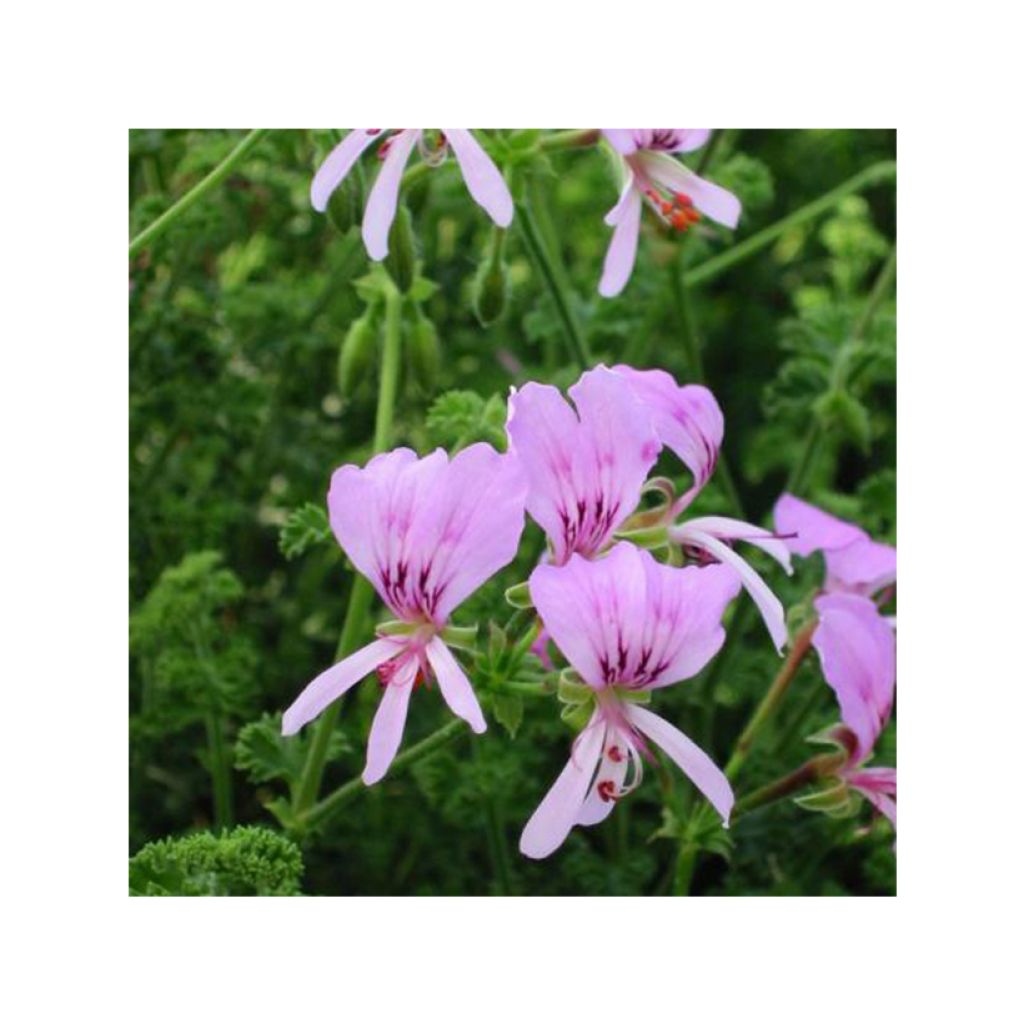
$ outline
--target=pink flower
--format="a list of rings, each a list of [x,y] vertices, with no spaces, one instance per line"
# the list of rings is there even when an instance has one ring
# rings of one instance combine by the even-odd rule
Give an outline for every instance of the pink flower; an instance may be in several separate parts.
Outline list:
[[[730,228],[736,227],[741,210],[740,202],[732,193],[697,176],[668,154],[693,151],[703,146],[710,136],[709,129],[604,129],[604,136],[622,158],[626,181],[618,202],[605,218],[605,223],[614,228],[599,286],[599,293],[606,297],[617,295],[629,280],[636,257],[642,207],[644,199],[662,222],[679,231],[685,231],[700,218],[698,212]]]
[[[712,393],[701,385],[679,386],[669,374],[660,370],[638,370],[619,364],[613,371],[624,377],[649,410],[658,439],[673,451],[692,473],[693,484],[671,507],[672,519],[688,508],[713,475],[724,434],[724,417]],[[742,521],[720,516],[704,516],[677,523],[669,528],[669,536],[686,549],[730,566],[739,576],[745,588],[755,602],[778,650],[782,649],[787,639],[784,610],[780,602],[761,577],[729,544],[739,540],[755,545],[779,562],[787,573],[792,573],[787,545],[770,531]]]
[[[660,449],[648,412],[621,375],[600,366],[583,374],[569,391],[575,411],[556,388],[531,382],[512,392],[509,402],[507,429],[510,450],[518,456],[529,482],[526,509],[549,537],[554,564],[564,564],[574,552],[592,558],[610,542],[614,530],[632,513],[639,501],[641,489]]]
[[[481,709],[467,677],[443,640],[443,630],[452,611],[484,582],[514,558],[523,526],[526,482],[514,458],[499,454],[487,444],[473,444],[451,459],[440,449],[423,458],[404,448],[374,457],[364,468],[346,464],[334,472],[328,497],[331,526],[342,548],[404,626],[398,633],[383,635],[315,678],[285,713],[282,733],[291,735],[375,669],[385,690],[371,728],[363,780],[368,786],[384,776],[400,745],[411,692],[417,682],[435,678],[448,707],[480,734],[486,729]]]
[[[574,825],[593,825],[607,818],[615,803],[641,782],[643,757],[650,757],[647,740],[656,743],[696,785],[727,823],[734,799],[728,780],[703,751],[668,722],[641,706],[651,691],[697,674],[720,648],[726,636],[720,622],[724,609],[740,589],[734,574],[722,566],[675,568],[660,564],[647,552],[621,542],[605,557],[591,562],[575,554],[564,566],[539,565],[530,576],[530,593],[547,631],[591,692],[593,710],[588,724],[576,739],[568,764],[527,823],[519,847],[527,857],[544,858],[560,846]]]
[[[849,765],[841,771],[844,778],[895,824],[896,774],[893,768],[862,768],[892,712],[896,670],[895,636],[891,623],[881,614],[873,596],[896,582],[896,550],[892,546],[873,541],[866,532],[786,493],[775,506],[775,524],[795,554],[806,556],[820,549],[824,553],[826,572],[824,591],[814,602],[819,621],[812,638],[825,678],[837,696],[842,720],[856,738]]]
[[[404,170],[414,148],[418,143],[423,158],[433,163],[441,162],[450,146],[459,164],[470,194],[499,227],[508,227],[513,217],[513,200],[498,169],[469,131],[464,129],[440,129],[440,144],[437,149],[427,150],[423,138],[424,129],[401,129],[385,139],[377,154],[384,160],[370,193],[363,218],[362,235],[370,258],[379,261],[387,257],[389,231],[397,210],[399,187]],[[331,193],[339,186],[366,148],[382,138],[383,129],[353,129],[330,153],[316,173],[311,188],[311,203],[318,212],[326,210]]]

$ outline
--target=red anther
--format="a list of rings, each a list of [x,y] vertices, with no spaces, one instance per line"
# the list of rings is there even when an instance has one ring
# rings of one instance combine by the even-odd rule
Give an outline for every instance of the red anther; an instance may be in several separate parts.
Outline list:
[[[602,801],[607,802],[616,798],[615,789],[615,783],[611,780],[603,780],[598,783],[596,789],[598,796]]]
[[[690,223],[697,223],[700,219],[700,215],[695,209],[691,207],[686,210],[686,214],[688,219]]]
[[[686,230],[690,222],[685,212],[683,211],[677,211],[672,216],[670,222],[673,228],[682,231]]]
[[[662,214],[666,216],[670,215],[673,212],[674,208],[672,204],[668,202],[663,201],[660,205]]]
[[[616,745],[609,747],[606,753],[609,759],[615,763],[621,763],[624,759],[624,755],[621,749]]]
[[[675,193],[675,199],[680,205],[689,207],[693,205],[692,199],[687,195],[683,193]]]

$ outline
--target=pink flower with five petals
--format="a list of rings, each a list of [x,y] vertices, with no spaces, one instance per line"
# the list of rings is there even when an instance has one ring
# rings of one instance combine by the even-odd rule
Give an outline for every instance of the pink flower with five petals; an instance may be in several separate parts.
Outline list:
[[[741,203],[733,194],[693,173],[669,154],[690,152],[704,146],[710,135],[710,129],[604,129],[603,134],[622,159],[625,181],[619,200],[606,217],[604,222],[614,228],[598,290],[602,296],[613,297],[623,290],[631,275],[636,256],[642,209],[645,201],[662,222],[678,231],[687,231],[702,214],[730,228],[736,227],[741,211]]]
[[[325,211],[331,194],[342,182],[365,150],[376,141],[384,140],[379,153],[384,161],[371,190],[364,213],[362,235],[368,253],[373,260],[380,261],[387,257],[389,232],[397,210],[399,188],[404,170],[414,148],[418,145],[425,160],[439,164],[450,148],[459,164],[470,194],[499,227],[508,227],[513,217],[513,200],[499,170],[470,132],[464,129],[440,129],[440,146],[431,150],[424,144],[424,129],[400,129],[385,138],[383,129],[353,129],[331,152],[317,171],[311,186],[311,203],[318,212]]]
[[[651,691],[696,675],[719,650],[725,639],[720,617],[740,588],[735,574],[723,566],[676,568],[660,564],[648,552],[620,542],[603,558],[592,562],[575,555],[563,566],[543,565],[534,569],[529,583],[532,600],[549,634],[592,693],[593,711],[586,727],[577,737],[568,763],[524,828],[519,848],[527,857],[545,858],[561,845],[574,825],[593,825],[605,819],[618,801],[641,783],[643,758],[650,756],[647,741],[653,741],[684,771],[727,823],[734,799],[729,781],[708,756],[677,728],[639,704]]]
[[[526,481],[515,459],[484,444],[473,444],[451,459],[440,449],[423,458],[404,448],[374,457],[364,468],[346,464],[334,472],[328,498],[331,525],[337,540],[358,571],[370,580],[380,597],[405,627],[399,633],[383,635],[313,679],[284,714],[282,733],[291,735],[375,669],[385,690],[371,728],[363,780],[368,786],[384,776],[400,745],[411,693],[417,681],[436,677],[442,696],[452,711],[480,734],[487,728],[471,684],[442,637],[452,611],[490,577],[514,559],[524,524]]]

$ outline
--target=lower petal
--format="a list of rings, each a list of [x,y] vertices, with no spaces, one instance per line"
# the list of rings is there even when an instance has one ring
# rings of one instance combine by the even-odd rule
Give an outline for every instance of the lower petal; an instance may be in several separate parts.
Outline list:
[[[507,228],[513,217],[513,201],[508,188],[500,172],[491,159],[469,131],[464,129],[441,129],[460,166],[467,187],[472,197],[488,214],[498,227]]]
[[[707,516],[687,520],[687,526],[726,540],[740,540],[752,544],[765,552],[781,565],[788,575],[792,575],[792,568],[790,552],[786,543],[769,530],[732,518],[717,516]]]
[[[329,154],[318,169],[311,184],[310,196],[312,205],[317,212],[325,212],[331,195],[344,179],[365,149],[375,141],[381,138],[380,130],[366,129],[353,129]]]
[[[727,545],[710,534],[699,530],[692,530],[690,522],[670,530],[673,539],[689,543],[707,552],[734,570],[739,576],[743,585],[757,606],[778,652],[782,652],[788,637],[783,606],[758,573],[740,556]]]
[[[362,236],[368,252],[372,260],[381,261],[388,255],[388,237],[397,208],[399,188],[403,172],[420,133],[419,129],[406,129],[393,136],[386,157],[371,190],[364,214],[362,229]]]
[[[418,669],[418,659],[410,658],[387,684],[373,721],[368,741],[366,765],[362,777],[365,785],[371,785],[379,781],[386,773],[398,750],[404,730],[409,701]]]
[[[725,189],[701,178],[678,161],[664,153],[644,152],[637,157],[642,163],[644,171],[653,179],[674,193],[683,193],[691,198],[695,207],[707,217],[729,228],[736,228],[741,211],[741,205],[737,197]]]
[[[437,679],[442,696],[453,713],[467,722],[476,734],[486,732],[486,724],[482,712],[471,683],[447,646],[439,638],[435,637],[430,640],[426,648],[427,657]]]
[[[709,756],[679,730],[661,717],[637,705],[628,705],[625,712],[627,719],[661,748],[679,767],[709,801],[722,818],[726,827],[735,799],[731,786],[726,776],[714,763]]]
[[[612,297],[620,293],[628,281],[634,266],[638,244],[642,203],[641,194],[634,188],[630,186],[628,192],[620,201],[620,207],[611,241],[604,262],[603,271],[598,290],[603,297]]]
[[[535,859],[547,857],[563,843],[577,819],[599,759],[606,729],[595,713],[587,727],[578,737],[572,755],[562,772],[527,823],[520,839],[520,850],[525,856]]]
[[[326,707],[380,665],[394,657],[401,649],[401,644],[385,639],[375,641],[352,654],[316,677],[285,712],[282,721],[282,734],[286,736],[294,734],[305,724],[314,718]]]

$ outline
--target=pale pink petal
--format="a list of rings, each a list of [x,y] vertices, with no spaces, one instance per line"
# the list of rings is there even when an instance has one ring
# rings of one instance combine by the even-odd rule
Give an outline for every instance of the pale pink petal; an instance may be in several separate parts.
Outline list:
[[[483,714],[473,688],[461,667],[445,644],[436,635],[428,643],[426,649],[427,657],[437,679],[442,696],[453,713],[467,722],[475,733],[481,734],[487,730]]]
[[[785,542],[777,537],[773,532],[739,520],[718,516],[706,516],[686,520],[686,526],[710,534],[720,539],[733,541],[738,540],[749,543],[761,549],[781,565],[787,574],[792,574],[790,552]]]
[[[314,718],[329,704],[340,697],[349,689],[384,662],[396,656],[402,649],[401,643],[387,638],[373,642],[350,655],[316,677],[285,712],[282,721],[282,734],[287,736],[296,733],[305,724]]]
[[[688,195],[696,208],[706,216],[729,228],[736,228],[741,211],[741,204],[735,195],[720,187],[699,177],[669,155],[661,152],[643,151],[634,157],[641,165],[645,174],[672,192]]]
[[[752,566],[725,543],[708,533],[692,528],[690,523],[684,523],[670,529],[670,536],[678,543],[689,544],[712,555],[720,562],[735,570],[760,612],[777,650],[781,653],[788,637],[783,606],[779,600]]]
[[[441,129],[460,166],[468,189],[474,199],[499,227],[508,227],[513,217],[513,201],[507,185],[495,164],[467,129]]]
[[[310,196],[313,207],[319,212],[325,212],[331,195],[344,179],[365,149],[375,141],[382,138],[381,129],[353,129],[346,136],[329,154],[318,169],[311,184]]]
[[[814,602],[820,621],[811,641],[819,655],[824,676],[836,694],[843,722],[857,735],[858,745],[855,758],[858,763],[867,757],[891,712],[895,682],[895,635],[872,601],[859,595],[842,593],[821,596]]]
[[[660,449],[647,411],[622,377],[601,366],[585,373],[570,392],[578,411],[578,416],[555,388],[531,382],[510,397],[507,429],[511,451],[520,458],[529,483],[527,509],[549,536],[555,562],[564,562],[573,551],[593,557],[610,539],[613,532],[636,508],[644,481]]]
[[[669,373],[661,370],[638,370],[620,363],[613,370],[624,377],[651,412],[655,429],[660,440],[675,453],[693,475],[693,485],[677,504],[676,513],[689,505],[706,483],[714,471],[724,434],[724,417],[712,393],[701,385],[679,386]]]
[[[788,493],[782,495],[776,503],[774,511],[774,521],[777,533],[785,536],[787,545],[794,554],[805,557],[816,551],[838,549],[865,537],[865,532],[855,525],[839,519]]]
[[[576,821],[601,754],[605,728],[596,711],[590,723],[577,739],[568,762],[560,775],[526,824],[520,840],[520,851],[527,857],[538,859],[548,856],[562,844]]]
[[[393,136],[382,166],[372,187],[364,213],[362,228],[362,236],[371,260],[382,261],[388,255],[388,236],[396,213],[400,183],[407,162],[420,134],[420,129],[404,129]]]
[[[615,150],[625,157],[637,151],[637,144],[633,129],[601,129],[602,134]]]
[[[861,793],[877,810],[888,818],[895,829],[896,825],[896,769],[883,767],[863,769],[849,773],[845,777],[848,783]]]
[[[672,151],[688,153],[703,147],[709,139],[711,134],[711,129],[676,129],[676,143]]]
[[[529,589],[534,605],[553,641],[584,680],[595,689],[604,688],[610,674],[619,674],[619,650],[639,649],[639,639],[644,626],[646,585],[643,559],[639,550],[630,544],[619,543],[603,558],[592,562],[576,554],[564,566],[540,565],[530,574]]]
[[[621,292],[630,278],[634,266],[638,244],[642,209],[642,196],[634,187],[630,178],[619,201],[606,218],[606,223],[614,225],[614,231],[606,254],[598,290],[603,297],[613,297]]]
[[[367,746],[367,759],[362,778],[366,785],[375,784],[385,775],[399,748],[404,730],[409,701],[419,667],[417,658],[410,658],[393,676],[384,688],[384,693],[372,723]]]
[[[623,630],[628,643],[626,676],[631,684],[648,688],[663,687],[691,677],[701,671],[720,649],[726,637],[721,621],[726,608],[739,592],[740,580],[730,567],[719,565],[677,568],[658,562],[645,550],[641,555],[646,585],[644,612],[632,630]]]
[[[888,544],[877,542],[866,535],[840,549],[826,551],[825,558],[828,579],[826,584],[829,589],[849,588],[868,594],[872,594],[896,581],[896,549]]]
[[[729,781],[708,755],[673,725],[650,711],[636,705],[626,705],[625,714],[630,722],[659,746],[679,767],[709,801],[727,825],[734,802],[734,795]]]

